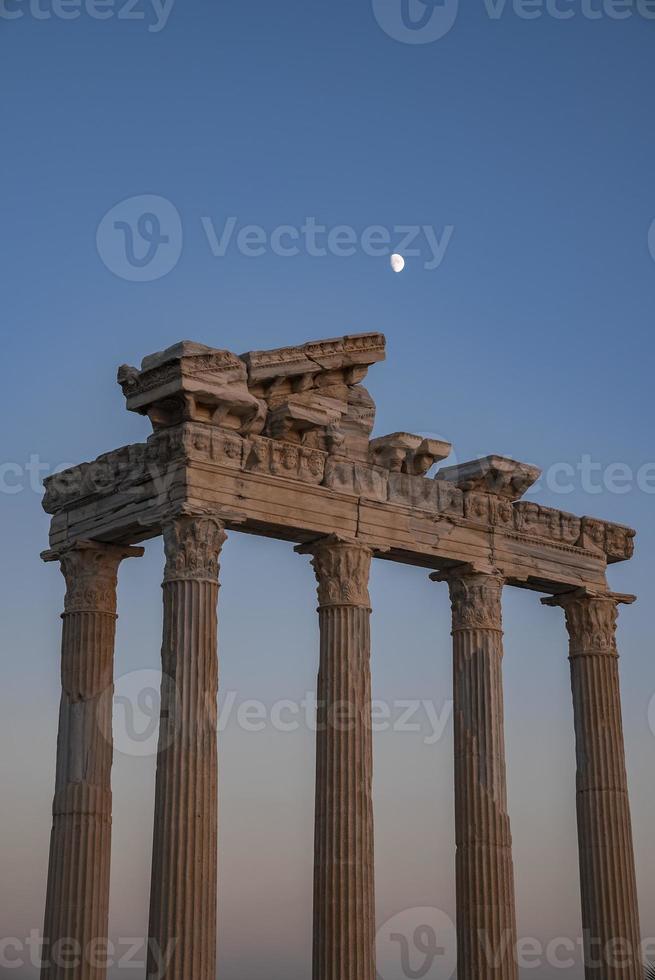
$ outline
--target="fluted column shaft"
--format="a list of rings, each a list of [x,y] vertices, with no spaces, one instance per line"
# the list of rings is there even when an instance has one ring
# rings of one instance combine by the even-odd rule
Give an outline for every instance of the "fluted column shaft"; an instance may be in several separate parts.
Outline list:
[[[164,620],[162,655],[162,701],[156,782],[150,908],[148,977],[171,980],[214,980],[216,971],[217,841],[218,826],[217,759],[217,697],[218,683],[217,638],[218,555],[226,536],[221,523],[211,518],[184,515],[164,528],[164,541],[167,560],[163,586]]]
[[[370,603],[368,590],[371,550],[360,544],[331,537],[299,550],[311,552],[318,583],[320,638],[320,665],[319,669],[315,828],[313,980],[375,980],[374,842],[373,837],[371,691],[370,666]]]
[[[457,973],[459,980],[516,980],[518,974],[516,954],[516,922],[512,842],[507,804],[502,671],[503,645],[501,601],[503,578],[494,572],[455,571],[448,576],[452,608],[455,768],[456,866],[456,893],[458,960]]]
[[[616,634],[618,603],[628,597],[582,595],[578,593],[545,601],[564,608],[570,644],[570,658],[577,760],[576,792],[583,927],[585,943],[585,975],[588,980],[642,980],[639,921],[632,833],[625,761]]]
[[[60,705],[55,788],[46,901],[42,980],[102,980],[106,975],[111,847],[111,796],[113,676],[117,574],[122,558],[142,554],[142,550],[85,542],[80,542],[58,556],[67,587],[64,605],[61,656],[62,695]]]

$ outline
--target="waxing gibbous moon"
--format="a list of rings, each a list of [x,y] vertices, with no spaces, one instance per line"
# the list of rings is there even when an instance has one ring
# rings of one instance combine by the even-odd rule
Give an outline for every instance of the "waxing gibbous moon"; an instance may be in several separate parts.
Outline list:
[[[399,254],[395,253],[390,256],[390,263],[391,267],[394,272],[398,273],[402,272],[405,266],[405,259]]]

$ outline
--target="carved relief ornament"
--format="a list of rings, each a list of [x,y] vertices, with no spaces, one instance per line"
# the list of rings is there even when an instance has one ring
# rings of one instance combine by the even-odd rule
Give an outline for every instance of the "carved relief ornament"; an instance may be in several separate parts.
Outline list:
[[[351,541],[332,535],[315,542],[298,547],[296,551],[301,554],[310,554],[318,585],[317,591],[319,607],[346,605],[370,608],[370,598],[368,588],[370,565],[373,552],[371,548],[356,541]]]
[[[164,527],[163,534],[166,559],[164,582],[184,580],[210,581],[217,582],[220,567],[219,562],[219,555],[227,536],[222,522],[218,519],[210,516],[180,515]]]
[[[502,631],[502,610],[501,601],[504,578],[498,571],[481,572],[476,570],[455,569],[451,572],[437,572],[430,577],[435,581],[447,581],[449,586],[452,610],[452,631],[467,629],[480,629]]]

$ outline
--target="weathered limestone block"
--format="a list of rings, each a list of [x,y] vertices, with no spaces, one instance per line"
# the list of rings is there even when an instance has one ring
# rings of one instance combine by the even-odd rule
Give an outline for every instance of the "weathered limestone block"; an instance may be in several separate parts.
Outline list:
[[[261,436],[256,436],[248,440],[245,461],[245,469],[253,472],[299,480],[314,485],[319,485],[323,481],[327,453],[294,444],[271,439]]]
[[[555,509],[543,507],[533,502],[519,501],[513,505],[515,520],[515,528],[522,533],[544,538],[572,546],[577,544],[580,538],[581,524],[580,519],[570,514]]]
[[[588,980],[642,980],[639,920],[632,833],[625,762],[616,631],[618,603],[634,601],[633,596],[595,595],[579,591],[542,600],[543,604],[563,607],[569,636],[570,661],[576,740],[577,776],[577,810],[583,929],[585,936],[585,975]]]
[[[140,370],[125,364],[118,369],[118,380],[126,398],[128,410],[149,416],[154,429],[192,420],[205,422],[244,432],[262,431],[265,419],[265,405],[248,391],[246,367],[241,359],[230,352],[187,341],[183,341],[163,351],[144,358]]]
[[[634,550],[634,543],[635,531],[628,527],[588,517],[582,517],[579,545],[587,550],[605,554],[610,562],[626,560],[632,557]]]
[[[370,365],[384,359],[385,340],[381,334],[370,333],[350,336],[268,351],[252,351],[241,356],[247,366],[249,389],[256,398],[265,402],[269,413],[265,434],[274,438],[344,455],[364,461],[368,454],[368,440],[374,424],[375,406],[368,392],[360,384]]]
[[[345,458],[333,456],[327,456],[325,471],[324,486],[346,493],[351,493],[374,500],[387,501],[389,472],[381,468],[351,461]]]
[[[536,467],[497,455],[485,457],[442,469],[437,472],[435,479],[451,482],[465,491],[494,494],[512,500],[519,500],[540,477],[541,471]]]
[[[415,476],[396,471],[390,471],[388,476],[389,496],[389,502],[414,508],[427,510],[436,513],[440,511],[440,502],[439,487],[436,481],[420,476]]]
[[[605,553],[609,563],[628,560],[634,555],[634,541],[636,534],[635,530],[629,527],[614,523],[606,522]]]
[[[239,434],[233,431],[204,423],[195,423],[191,422],[181,425],[176,449],[182,453],[186,459],[203,459],[236,469],[241,469],[243,464],[245,441]],[[170,429],[163,432],[175,433],[175,429]],[[174,448],[170,446],[171,455],[174,455]]]
[[[408,433],[398,432],[371,440],[369,447],[369,453],[372,462],[387,469],[393,473],[405,473],[424,477],[435,462],[445,459],[452,450],[452,445],[442,440],[431,439]]]
[[[42,504],[46,512],[54,514],[72,502],[80,501],[87,497],[112,493],[125,486],[135,484],[146,475],[149,462],[146,444],[134,444],[99,456],[96,460],[60,471],[44,479],[45,493]]]

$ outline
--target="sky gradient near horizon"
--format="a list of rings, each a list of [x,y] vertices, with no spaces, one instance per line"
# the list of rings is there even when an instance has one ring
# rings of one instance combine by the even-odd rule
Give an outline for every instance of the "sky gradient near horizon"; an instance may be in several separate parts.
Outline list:
[[[643,934],[655,937],[654,764],[655,453],[652,400],[655,251],[652,95],[655,79],[655,24],[642,4],[621,20],[608,0],[559,0],[571,19],[488,1],[437,4],[426,29],[444,35],[418,44],[422,2],[409,0],[414,29],[400,18],[401,0],[174,3],[170,9],[141,0],[127,17],[124,0],[104,7],[105,20],[81,9],[7,0],[0,4],[0,71],[4,79],[1,223],[5,423],[0,464],[3,552],[1,567],[3,679],[0,695],[0,938],[26,939],[42,926],[58,708],[59,619],[64,583],[54,566],[40,563],[49,521],[40,506],[40,476],[148,435],[147,422],[125,411],[115,369],[184,338],[240,352],[373,329],[387,334],[387,361],[371,369],[366,384],[377,403],[376,435],[398,430],[432,433],[455,443],[453,461],[499,452],[541,466],[545,474],[531,500],[624,523],[639,529],[635,559],[609,571],[616,591],[638,593],[639,603],[621,611],[619,632],[626,736]],[[313,733],[304,720],[290,732],[270,723],[271,710],[282,701],[303,702],[315,688],[318,647],[313,574],[288,544],[233,534],[223,552],[220,609],[221,706],[220,980],[307,980],[310,974],[313,777]],[[379,925],[399,914],[408,930],[427,907],[454,914],[450,617],[446,586],[430,584],[424,571],[376,561],[372,576],[374,697],[388,703],[397,722],[405,701],[417,701],[418,730],[385,730],[375,734],[376,873]],[[577,940],[581,927],[576,847],[573,727],[564,618],[532,594],[508,589],[504,601],[507,758],[521,938]],[[130,748],[123,700],[116,710],[115,754],[111,936],[140,937],[146,930],[155,755]],[[116,671],[123,699],[156,680],[161,636],[162,545],[155,541],[120,573]],[[569,969],[547,961],[521,972],[538,980],[581,980],[580,956]],[[384,252],[419,248],[396,276]],[[249,698],[267,706],[263,731],[249,721]],[[142,977],[138,952],[111,977]],[[38,971],[24,961],[6,975],[32,980]],[[437,965],[427,980],[447,980]],[[404,980],[386,968],[381,980]]]

